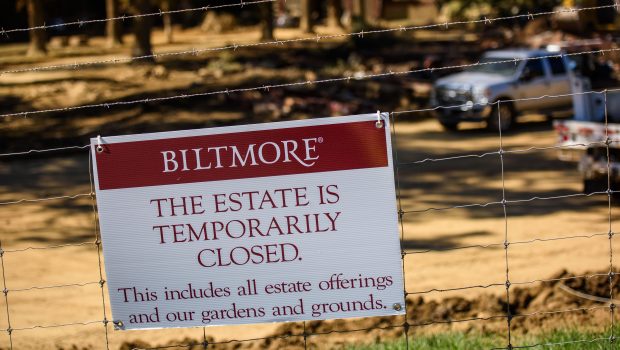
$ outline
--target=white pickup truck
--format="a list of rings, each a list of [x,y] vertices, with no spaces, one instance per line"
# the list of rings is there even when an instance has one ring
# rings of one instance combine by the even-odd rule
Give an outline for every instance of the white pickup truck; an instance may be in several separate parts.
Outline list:
[[[607,123],[605,123],[605,96],[601,93],[592,93],[576,96],[575,107],[577,114],[575,120],[569,120],[555,121],[554,124],[557,135],[557,145],[560,146],[559,159],[567,161],[578,161],[578,169],[582,176],[585,193],[589,193],[608,190],[608,180],[611,180],[611,190],[620,190],[620,92],[607,92]],[[607,159],[607,147],[609,143],[609,163]],[[579,113],[580,105],[582,113]]]
[[[436,81],[431,94],[431,106],[437,107],[436,116],[439,122],[445,129],[456,130],[459,123],[466,121],[486,121],[488,126],[494,131],[501,126],[503,132],[511,128],[519,115],[532,111],[549,115],[554,111],[563,110],[570,110],[572,101],[569,95],[574,77],[574,62],[556,52],[541,50],[512,49],[485,52],[478,65],[473,66],[460,73],[449,75]],[[495,108],[500,108],[501,122],[498,126],[497,112],[493,112]],[[557,95],[557,98],[541,99],[535,98],[544,95]],[[499,105],[492,103],[499,100],[509,101]]]

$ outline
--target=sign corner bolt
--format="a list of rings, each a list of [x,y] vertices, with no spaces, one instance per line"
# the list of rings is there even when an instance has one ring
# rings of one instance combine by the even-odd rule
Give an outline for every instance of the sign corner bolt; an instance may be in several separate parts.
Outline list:
[[[102,140],[100,135],[98,135],[97,138],[97,143],[96,150],[98,153],[102,153],[104,149],[102,145]]]

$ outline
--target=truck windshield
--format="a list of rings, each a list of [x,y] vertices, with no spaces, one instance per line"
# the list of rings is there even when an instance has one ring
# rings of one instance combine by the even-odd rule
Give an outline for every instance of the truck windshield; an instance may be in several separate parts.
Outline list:
[[[504,76],[512,76],[517,72],[518,65],[514,63],[514,59],[506,57],[484,57],[479,61],[480,65],[473,66],[466,70],[469,72],[476,72],[483,73],[496,74]]]

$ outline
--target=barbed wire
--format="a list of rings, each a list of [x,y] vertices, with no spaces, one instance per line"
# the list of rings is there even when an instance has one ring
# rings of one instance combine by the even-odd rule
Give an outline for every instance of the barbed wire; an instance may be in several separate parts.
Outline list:
[[[596,141],[588,143],[575,143],[567,145],[558,145],[539,147],[535,146],[522,149],[506,150],[502,149],[497,151],[487,152],[480,154],[470,154],[437,158],[429,158],[408,162],[395,162],[398,166],[418,164],[429,162],[447,161],[468,158],[482,158],[487,156],[494,155],[517,153],[524,153],[534,151],[541,151],[557,149],[567,149],[578,147],[588,147],[596,145],[606,145],[606,141]],[[604,94],[608,92],[620,91],[620,88],[612,88],[614,89],[595,90],[565,94],[551,95],[544,95],[536,97],[520,98],[500,101],[504,102],[515,102],[526,101],[534,99],[543,99],[595,94]],[[32,149],[25,151],[6,153],[1,153],[0,157],[7,157],[21,155],[78,149],[77,150],[88,149],[90,145],[82,145],[68,146],[45,149]],[[64,199],[74,199],[78,197],[91,196],[93,193],[80,193],[80,194],[30,199],[23,199],[5,202],[0,202],[0,205],[18,204],[26,202],[34,202]],[[457,108],[465,106],[471,106],[471,104],[460,104],[458,105],[445,105],[434,107],[433,110],[444,108]],[[411,113],[430,110],[428,109],[414,109],[414,110],[390,112],[391,115],[406,113]],[[469,204],[466,206],[485,206],[493,204],[501,204],[501,202],[491,202],[483,204]],[[425,210],[443,210],[451,208],[428,208]],[[608,140],[609,143],[618,143],[619,141]],[[481,105],[490,105],[490,103],[478,103]]]
[[[13,33],[27,32],[34,30],[41,30],[58,28],[63,27],[77,26],[82,27],[85,25],[92,24],[126,20],[140,18],[159,16],[174,14],[196,12],[201,11],[199,12],[224,8],[239,7],[243,7],[247,5],[253,5],[257,4],[277,2],[279,0],[238,0],[238,2],[234,3],[218,5],[213,5],[173,10],[162,10],[160,9],[156,12],[131,15],[127,15],[89,20],[78,20],[69,22],[52,24],[48,25],[46,24],[22,28],[6,29],[0,29],[0,37],[6,37]]]
[[[489,62],[481,62],[438,67],[434,68],[425,68],[412,70],[398,71],[397,72],[391,71],[380,73],[374,73],[355,76],[350,75],[343,77],[331,78],[293,82],[241,88],[228,89],[187,94],[183,94],[161,97],[145,98],[126,101],[119,101],[54,108],[11,113],[0,114],[0,118],[15,117],[21,117],[25,118],[31,115],[36,115],[45,113],[66,112],[96,108],[107,108],[145,103],[160,102],[197,97],[201,97],[226,94],[255,91],[268,91],[272,89],[290,87],[297,87],[309,85],[314,85],[338,82],[350,82],[351,79],[360,80],[386,77],[425,72],[432,72],[440,70],[446,70],[461,69],[494,64],[509,63],[515,63],[553,58],[591,54],[601,54],[612,52],[620,51],[620,48],[611,48],[609,49],[603,49],[577,52],[573,53],[563,53],[529,57],[500,60]],[[569,96],[571,94],[564,94],[562,95],[545,95],[535,98],[528,98],[527,100],[537,99],[553,97]],[[606,91],[619,91],[620,87],[613,89],[606,89]],[[511,102],[518,99],[511,100],[502,100],[502,102]],[[581,93],[581,94],[594,93],[594,91]]]
[[[362,37],[365,35],[369,35],[430,29],[447,28],[450,26],[470,24],[487,24],[495,22],[522,19],[532,20],[536,17],[565,13],[578,13],[584,11],[598,10],[615,7],[618,5],[603,5],[601,6],[596,6],[573,9],[561,9],[553,11],[545,11],[541,12],[482,19],[477,20],[459,21],[423,25],[407,26],[401,26],[397,28],[388,28],[336,34],[320,35],[299,38],[267,41],[263,41],[254,43],[235,43],[220,47],[206,48],[193,48],[189,50],[185,50],[156,53],[138,56],[107,59],[43,66],[0,71],[0,77],[4,74],[15,73],[33,72],[68,68],[75,69],[95,65],[102,65],[124,63],[143,60],[149,60],[174,56],[197,55],[202,53],[223,51],[276,45],[284,45],[294,43],[325,40],[352,37]],[[278,0],[266,0],[262,2],[274,1]]]
[[[526,153],[534,151],[540,151],[577,148],[586,148],[592,146],[602,146],[606,145],[605,141],[595,141],[587,143],[576,143],[547,146],[534,146],[526,148],[509,150],[504,150],[503,154],[511,154]],[[449,161],[470,158],[482,158],[493,155],[499,155],[501,151],[493,151],[477,154],[471,154],[459,155],[435,158],[426,158],[419,160],[407,162],[400,162],[396,161],[395,164],[398,167],[402,166],[420,164],[430,162],[434,162]],[[9,153],[0,153],[0,157],[10,157],[31,154],[70,150],[79,150],[88,149],[91,145],[68,146],[55,148],[41,149],[32,149],[24,151]],[[611,143],[620,143],[620,140],[610,140]],[[454,106],[442,106],[445,107],[459,107],[463,105],[456,105]],[[558,96],[548,96],[548,98],[553,98]],[[593,91],[590,93],[598,93],[598,91]],[[513,101],[521,101],[519,98]],[[398,112],[389,112],[393,114]]]
[[[610,92],[615,92],[620,91],[620,88],[607,88],[600,90],[593,90],[560,94],[546,94],[533,97],[528,97],[508,99],[502,99],[501,102],[519,102],[539,100],[550,98],[557,98],[588,95],[595,94],[604,94]],[[430,112],[442,109],[449,109],[479,106],[490,106],[498,102],[496,101],[490,102],[473,102],[456,105],[442,106],[438,106],[430,108],[406,110],[392,112],[395,114],[399,114],[423,112]],[[541,56],[538,58],[549,58],[573,55],[590,54],[594,51],[584,51],[572,54],[561,54],[545,56]],[[513,62],[515,60],[507,60],[503,63]],[[614,50],[620,50],[620,49],[612,49]],[[601,51],[600,49],[595,51]],[[518,58],[517,61],[521,61]],[[493,64],[494,62],[488,64]]]
[[[613,301],[613,289],[612,280],[615,275],[613,265],[611,202],[609,202],[609,233],[600,233],[547,238],[535,238],[528,240],[510,242],[508,234],[508,204],[528,203],[537,200],[554,200],[606,194],[609,200],[614,192],[611,187],[609,149],[612,142],[609,138],[606,110],[605,121],[608,173],[608,190],[583,194],[570,194],[554,196],[536,196],[525,199],[507,200],[503,158],[505,154],[597,145],[602,146],[602,142],[585,143],[510,150],[504,149],[502,136],[501,117],[498,112],[499,128],[499,148],[496,152],[439,158],[428,158],[418,161],[402,164],[398,162],[398,152],[395,148],[396,179],[401,165],[440,161],[451,161],[468,157],[476,157],[480,158],[491,155],[497,155],[501,158],[502,186],[502,200],[494,202],[466,204],[442,208],[404,211],[400,203],[400,183],[397,179],[399,207],[398,211],[401,228],[401,240],[404,236],[403,215],[409,213],[475,207],[486,207],[490,205],[503,205],[504,242],[484,245],[475,245],[453,248],[448,250],[463,249],[477,247],[503,247],[505,251],[506,280],[501,283],[441,289],[435,288],[425,291],[404,292],[405,296],[442,292],[458,291],[477,288],[506,287],[506,314],[458,319],[438,319],[411,323],[405,311],[404,323],[386,326],[379,325],[356,329],[333,329],[322,332],[307,332],[305,322],[303,324],[303,333],[296,333],[248,339],[217,342],[208,342],[202,326],[204,342],[193,342],[189,344],[170,345],[148,349],[161,349],[202,344],[205,348],[210,344],[219,344],[294,337],[303,337],[304,348],[308,348],[307,337],[339,333],[346,333],[403,328],[408,349],[409,345],[408,331],[410,327],[423,327],[432,325],[501,319],[507,320],[508,345],[504,349],[529,348],[543,346],[553,346],[554,342],[519,346],[512,345],[511,320],[516,317],[527,317],[550,316],[573,312],[587,312],[604,309],[610,309],[611,313],[610,337],[601,339],[613,343],[614,311],[613,302],[608,306],[595,306],[556,310],[543,310],[526,313],[511,313],[509,287],[545,283],[558,282],[583,278],[609,277],[610,295]],[[39,329],[92,325],[100,323],[104,326],[106,337],[106,348],[109,348],[108,337],[108,322],[106,308],[100,238],[92,172],[92,156],[89,152],[90,193],[0,202],[0,205],[18,204],[65,199],[73,199],[89,195],[92,204],[95,229],[95,242],[53,245],[45,247],[29,247],[10,250],[0,250],[8,325],[7,332],[12,345],[11,332]],[[514,282],[509,279],[509,263],[508,248],[513,244],[527,244],[539,242],[600,237],[608,234],[610,245],[610,271],[606,274],[596,274]],[[82,246],[93,244],[97,247],[100,281],[7,289],[3,253]],[[103,310],[103,320],[45,325],[36,325],[20,328],[12,328],[10,321],[8,296],[9,292],[23,292],[43,289],[81,287],[100,284]],[[359,77],[336,78],[262,86],[167,97],[125,101],[5,114],[0,117],[27,116],[42,113],[74,110],[79,109],[165,101],[173,99],[237,92],[306,85],[382,77],[421,72],[432,72],[436,70],[464,68],[488,64],[525,61],[537,59],[595,53],[602,54],[620,49],[607,49],[511,60],[423,69],[410,71],[370,74]],[[544,95],[538,97],[488,102],[489,105],[517,101],[601,93],[620,90],[620,88],[558,95]],[[0,157],[21,156],[37,153],[89,148],[89,144],[82,146],[71,146],[0,154]],[[432,108],[404,111],[392,112],[391,116],[408,113],[437,110],[441,108],[454,108],[454,106],[438,106]],[[430,251],[407,252],[401,247],[403,278],[406,274],[404,259],[407,254],[419,254]],[[598,341],[594,340],[572,340],[567,342],[555,343],[556,345]],[[464,23],[493,22],[487,18],[483,20],[462,22]],[[526,16],[530,18],[533,14],[509,16],[515,18]],[[573,10],[548,12],[548,13],[569,12],[577,12]],[[618,5],[609,5],[590,8],[616,7]],[[139,16],[156,15],[145,14]]]
[[[542,151],[558,149],[585,148],[598,145],[602,146],[606,145],[606,141],[595,141],[587,143],[576,143],[547,146],[535,146],[519,149],[507,150],[503,150],[503,154],[520,153],[525,153],[535,151]],[[395,162],[396,166],[412,165],[433,162],[449,161],[470,158],[482,158],[493,155],[499,155],[501,151],[492,151],[478,154],[471,154],[459,155],[435,158],[426,158],[418,160],[406,162]],[[70,150],[80,150],[87,149],[91,146],[88,144],[80,145],[68,146],[44,149],[32,149],[25,151],[6,153],[0,153],[0,157],[10,157],[31,154]],[[546,95],[539,97],[535,99],[554,98],[593,94],[601,94],[607,91],[620,91],[620,87],[616,89],[594,90],[584,92],[556,95]],[[458,108],[471,106],[471,104],[460,104],[456,105],[444,105],[435,107],[431,109],[419,109],[404,111],[396,111],[390,112],[390,115],[419,112],[424,111],[434,111],[438,109]],[[520,99],[502,100],[503,101],[517,102],[530,100],[532,98],[518,98]],[[609,140],[610,143],[620,143],[620,140]],[[474,103],[474,105],[490,105],[487,103]]]

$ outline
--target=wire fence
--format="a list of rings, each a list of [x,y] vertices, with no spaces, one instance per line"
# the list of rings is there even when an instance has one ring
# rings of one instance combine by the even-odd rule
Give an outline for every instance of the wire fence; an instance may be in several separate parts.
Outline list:
[[[0,71],[0,76],[5,74],[43,71],[69,68],[74,69],[91,66],[114,64],[178,56],[198,55],[203,53],[250,48],[266,46],[279,46],[301,42],[308,42],[335,39],[349,38],[354,37],[361,38],[374,35],[430,29],[448,29],[452,27],[481,24],[489,25],[498,22],[521,20],[531,21],[538,17],[567,13],[576,14],[598,10],[615,9],[619,5],[604,5],[600,6],[586,7],[523,14],[475,20],[447,22],[436,24],[419,25],[380,29],[324,35],[316,34],[312,36],[290,39],[265,41],[248,43],[234,43],[219,47],[197,48],[186,50],[157,53],[147,55],[80,62],[76,62],[68,64],[52,65],[45,66],[41,65],[33,67]],[[103,20],[81,21],[55,25],[60,26],[91,23],[97,23]],[[175,13],[175,11],[160,11],[158,13],[148,14],[148,16],[170,13]],[[277,0],[262,0],[245,4],[272,2]],[[140,15],[110,19],[115,20],[133,17],[140,17]],[[198,8],[181,11],[192,11],[203,10],[203,8]],[[222,5],[222,7],[233,6],[240,6],[240,3],[230,5]],[[50,28],[52,26],[41,26],[36,29]],[[16,29],[13,31],[23,31],[27,29]]]
[[[491,349],[520,349],[554,347],[591,343],[599,343],[613,349],[617,341],[614,284],[617,274],[614,267],[612,196],[619,192],[613,189],[611,150],[619,141],[613,139],[610,133],[607,106],[607,93],[620,91],[619,88],[555,95],[544,95],[531,98],[507,99],[478,104],[495,108],[498,127],[497,151],[404,161],[398,160],[401,152],[397,126],[401,117],[409,114],[467,107],[473,105],[447,105],[390,112],[394,157],[397,203],[401,242],[405,241],[405,223],[409,215],[474,208],[501,207],[503,240],[494,243],[465,245],[443,248],[411,249],[401,246],[402,275],[408,275],[405,260],[408,256],[424,256],[431,253],[473,249],[502,249],[503,280],[448,288],[434,288],[419,290],[408,288],[405,282],[404,297],[424,296],[433,293],[445,293],[479,289],[502,288],[505,301],[505,310],[501,313],[462,318],[447,318],[420,320],[410,317],[417,311],[405,302],[405,316],[393,316],[391,325],[375,325],[351,329],[310,330],[307,323],[303,322],[301,331],[264,337],[218,341],[208,340],[206,327],[201,328],[201,340],[144,349],[201,348],[207,349],[217,345],[250,343],[269,340],[286,339],[301,340],[304,349],[313,348],[309,339],[336,334],[354,334],[373,331],[401,330],[406,350],[414,347],[411,338],[412,330],[432,326],[496,320],[505,322],[505,345]],[[88,240],[73,243],[12,248],[4,245],[0,238],[0,263],[2,271],[2,282],[7,326],[4,330],[9,340],[8,348],[13,349],[14,336],[23,332],[46,329],[100,325],[104,338],[101,348],[110,349],[110,333],[115,325],[107,313],[106,282],[104,274],[101,237],[100,236],[89,145],[68,145],[62,147],[35,149],[0,154],[0,160],[7,158],[26,159],[29,155],[69,151],[89,152],[89,172],[90,188],[88,192],[45,197],[23,198],[0,202],[1,207],[87,198],[92,211],[92,237]],[[507,149],[505,145],[506,135],[502,133],[501,104],[592,94],[603,94],[605,107],[605,139],[597,142]],[[602,147],[606,150],[607,188],[601,191],[508,199],[505,165],[507,155],[590,147]],[[492,156],[498,157],[501,183],[501,196],[494,201],[431,207],[409,208],[403,204],[403,171],[430,163],[451,162],[467,159],[483,159]],[[511,239],[509,223],[511,206],[541,201],[556,201],[573,198],[586,198],[594,196],[607,196],[607,217],[608,228],[607,232],[592,232],[551,237],[537,237],[529,239]],[[597,273],[545,279],[517,280],[511,277],[511,247],[522,245],[527,246],[542,242],[589,240],[606,237],[609,244],[607,273]],[[8,267],[5,262],[6,256],[28,252],[35,253],[75,247],[91,247],[97,254],[98,280],[78,281],[13,288],[7,276]],[[102,318],[77,322],[15,326],[12,322],[12,295],[39,290],[81,288],[99,285]],[[263,91],[290,87],[409,75],[414,73],[461,69],[484,65],[546,59],[556,57],[611,53],[620,49],[610,48],[597,50],[586,50],[574,53],[560,53],[536,57],[497,61],[492,63],[480,62],[439,67],[341,77],[239,88],[232,88],[203,93],[181,94],[162,97],[110,102],[0,114],[0,121],[9,122],[11,117],[29,117],[77,110],[107,108],[123,105],[137,105],[152,102],[252,91]],[[81,63],[30,67],[1,71],[0,75],[61,69],[80,69],[91,65],[114,64],[149,58],[157,58],[268,45],[282,45],[292,43],[351,37],[426,29],[438,29],[467,24],[492,24],[498,21],[520,19],[532,20],[536,17],[568,12],[603,10],[613,11],[618,8],[615,4],[575,9],[550,11],[503,17],[357,32],[256,43],[242,43],[213,48],[205,48],[163,53],[139,57],[98,60]],[[595,300],[606,305],[561,308],[524,313],[514,312],[511,308],[511,292],[515,286],[532,286],[536,284],[602,278],[608,278],[609,296]],[[513,322],[518,319],[592,312],[602,310],[610,312],[608,336],[589,339],[572,339],[567,341],[531,344],[519,344],[515,342]],[[56,25],[0,30],[0,36],[36,29],[49,29],[58,26],[83,26],[88,24],[172,13],[210,10],[219,6],[197,8],[73,22]],[[241,2],[218,7],[242,6],[276,1],[265,0]]]

